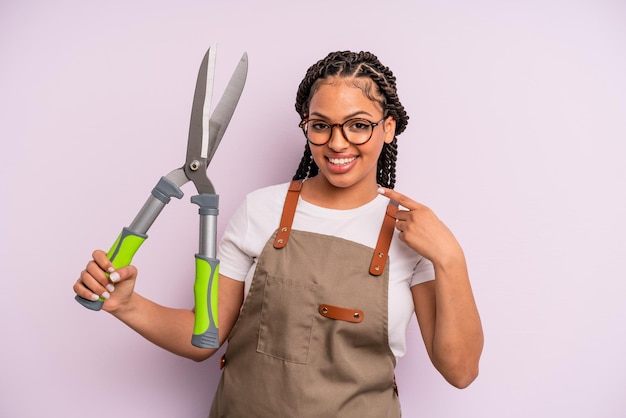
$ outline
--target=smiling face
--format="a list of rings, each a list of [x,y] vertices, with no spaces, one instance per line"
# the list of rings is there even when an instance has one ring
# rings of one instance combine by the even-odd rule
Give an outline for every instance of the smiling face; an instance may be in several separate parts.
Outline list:
[[[331,139],[324,146],[310,145],[312,156],[319,169],[319,173],[315,178],[315,183],[325,188],[328,193],[339,190],[353,192],[358,201],[358,196],[375,196],[377,185],[377,163],[384,143],[389,143],[394,139],[395,123],[392,117],[387,117],[378,125],[374,127],[369,141],[361,145],[354,145],[345,139],[338,125],[333,128]],[[369,98],[365,95],[361,85],[365,83],[374,88],[372,80],[360,78],[357,86],[353,78],[332,78],[321,83],[311,98],[308,111],[308,118],[321,120],[329,124],[340,124],[350,119],[360,118],[375,122],[384,118],[384,111],[380,103]]]

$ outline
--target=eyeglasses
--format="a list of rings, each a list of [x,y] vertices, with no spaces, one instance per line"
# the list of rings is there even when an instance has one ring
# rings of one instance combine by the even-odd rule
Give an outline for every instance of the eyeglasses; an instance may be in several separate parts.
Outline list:
[[[356,145],[360,145],[364,144],[370,140],[372,136],[374,128],[384,121],[386,117],[377,122],[372,122],[366,119],[358,118],[348,120],[341,124],[331,124],[319,119],[303,120],[299,125],[308,141],[312,144],[320,146],[329,142],[332,137],[334,127],[339,127],[345,139],[352,144]]]

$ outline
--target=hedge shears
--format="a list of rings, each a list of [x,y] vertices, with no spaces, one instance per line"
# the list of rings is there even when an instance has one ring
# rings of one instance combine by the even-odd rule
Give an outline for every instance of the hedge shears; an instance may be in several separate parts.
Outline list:
[[[245,84],[248,66],[247,53],[243,54],[215,110],[210,114],[214,77],[216,48],[214,44],[207,51],[202,61],[197,79],[193,100],[185,165],[172,171],[160,179],[142,208],[128,227],[124,227],[107,255],[116,269],[129,265],[138,249],[148,237],[147,232],[162,210],[172,197],[179,199],[184,195],[180,187],[191,180],[199,193],[191,198],[191,202],[199,206],[200,223],[199,232],[199,251],[195,256],[196,275],[194,284],[195,314],[194,329],[191,342],[195,346],[203,348],[215,348],[219,347],[218,330],[218,287],[219,261],[216,257],[217,216],[219,212],[219,198],[212,183],[208,177],[206,171],[230,121],[238,102]],[[84,306],[92,310],[100,310],[104,302],[102,298],[95,301],[88,300],[76,295],[75,299]]]

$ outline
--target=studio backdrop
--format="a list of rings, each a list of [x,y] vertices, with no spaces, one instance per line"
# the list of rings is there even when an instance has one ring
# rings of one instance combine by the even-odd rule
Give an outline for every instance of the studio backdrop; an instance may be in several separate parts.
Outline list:
[[[438,1],[321,0],[313,2],[233,0],[140,1],[4,0],[0,5],[0,321],[3,354],[0,358],[0,417],[205,417],[220,376],[218,355],[201,364],[180,358],[152,345],[106,313],[88,311],[75,302],[72,285],[96,248],[108,250],[122,227],[129,224],[160,177],[183,163],[197,68],[208,46],[218,44],[214,98],[219,98],[243,51],[249,55],[249,76],[239,104],[208,171],[220,197],[218,236],[248,191],[292,179],[305,144],[294,107],[296,89],[309,66],[332,50],[373,51],[396,74],[400,98],[410,115],[409,128],[400,136],[396,190],[431,207],[455,233],[464,249],[486,336],[479,378],[467,389],[454,389],[432,368],[414,320],[408,330],[408,354],[398,362],[397,373],[403,416],[436,418],[625,417],[626,277],[622,264],[626,253],[626,169],[624,164],[626,131],[626,3],[620,0]],[[198,208],[189,201],[195,190],[189,184],[182,199],[171,201],[149,231],[149,238],[132,261],[140,271],[136,291],[164,305],[185,308],[193,306],[194,255],[198,249]]]

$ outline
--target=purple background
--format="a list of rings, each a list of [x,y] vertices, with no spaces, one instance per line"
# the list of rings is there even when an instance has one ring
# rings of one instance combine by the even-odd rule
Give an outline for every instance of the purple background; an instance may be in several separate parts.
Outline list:
[[[554,417],[621,417],[625,416],[626,284],[623,262],[626,248],[625,142],[626,138],[626,3],[620,0],[438,1],[433,0],[399,1],[151,1],[5,0],[0,3],[0,279],[0,325],[3,353],[0,359],[0,417],[130,417],[206,417],[219,375],[216,357],[200,365],[157,349],[107,314],[87,311],[74,302],[71,287],[94,248],[108,249],[121,228],[132,220],[160,176],[183,163],[193,88],[200,59],[208,46],[218,42],[216,99],[244,49],[250,55],[250,72],[240,105],[208,172],[221,196],[220,232],[248,190],[290,179],[304,145],[293,106],[296,89],[308,66],[333,49],[372,50],[397,74],[400,96],[412,119],[401,137],[397,190],[432,207],[453,230],[464,247],[487,339],[478,380],[465,391],[453,389],[436,373],[426,357],[416,324],[409,328],[409,354],[400,361],[397,372],[404,416],[501,418]],[[150,231],[150,238],[134,259],[141,272],[136,290],[168,306],[192,306],[193,255],[197,248],[197,208],[188,202],[194,188],[186,187],[184,200],[170,203]]]

